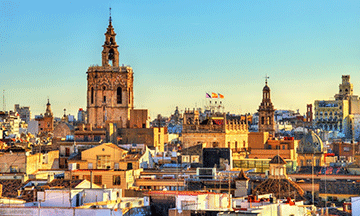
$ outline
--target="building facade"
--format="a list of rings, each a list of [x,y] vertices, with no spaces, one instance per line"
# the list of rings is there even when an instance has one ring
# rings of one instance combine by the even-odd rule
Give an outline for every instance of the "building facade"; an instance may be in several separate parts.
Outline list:
[[[233,120],[227,120],[226,115],[221,113],[213,113],[209,116],[204,119],[205,120],[200,120],[199,115],[199,111],[195,110],[185,110],[183,123],[182,140],[182,147],[186,148],[200,144],[200,143],[204,143],[206,147],[210,147],[231,148],[234,152],[239,151],[242,149],[247,148],[248,144],[248,126],[245,121]]]
[[[31,113],[30,108],[29,106],[20,107],[20,105],[19,104],[15,104],[14,107],[15,112],[19,113],[21,120],[27,123],[29,123],[31,117]]]
[[[356,127],[355,123],[354,116],[355,115],[360,113],[360,100],[358,96],[353,94],[353,85],[350,81],[350,75],[342,75],[342,82],[339,86],[339,93],[334,95],[334,100],[316,100],[314,103],[314,112],[315,116],[314,120],[314,127],[326,131],[333,131],[340,132],[342,136],[348,139],[354,139],[358,138],[355,134],[354,127]]]
[[[51,109],[51,105],[48,98],[48,102],[46,105],[46,111],[44,115],[42,115],[35,117],[35,121],[36,119],[38,122],[38,132],[41,133],[52,132],[54,128],[54,119],[53,114]]]
[[[104,127],[107,122],[116,122],[119,126],[124,128],[129,126],[130,112],[134,105],[133,88],[133,71],[131,67],[127,66],[119,66],[119,55],[118,46],[115,40],[116,34],[112,25],[112,21],[110,16],[108,27],[105,36],[105,40],[102,53],[102,66],[92,66],[88,68],[87,75],[87,114],[88,122],[94,126]]]

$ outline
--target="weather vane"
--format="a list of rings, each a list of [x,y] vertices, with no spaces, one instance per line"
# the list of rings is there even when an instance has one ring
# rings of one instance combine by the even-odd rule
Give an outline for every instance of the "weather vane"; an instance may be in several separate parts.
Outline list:
[[[269,79],[269,75],[268,77],[266,73],[265,79],[265,83],[267,86],[267,80]]]

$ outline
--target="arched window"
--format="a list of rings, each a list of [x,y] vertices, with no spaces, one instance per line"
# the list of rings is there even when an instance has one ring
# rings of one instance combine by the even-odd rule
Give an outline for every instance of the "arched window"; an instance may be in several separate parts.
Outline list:
[[[265,122],[265,121],[264,117],[261,117],[261,124],[264,124]]]
[[[271,123],[271,117],[269,115],[267,118],[267,124],[270,125]]]
[[[94,102],[94,89],[92,86],[91,91],[91,104],[95,103]]]
[[[118,87],[117,90],[117,104],[121,104],[122,102],[122,91],[121,87]]]
[[[131,97],[131,93],[129,88],[128,92],[128,96],[129,100],[128,98],[128,102],[130,105]]]
[[[108,60],[110,65],[113,65],[114,59],[114,55],[115,57],[114,52],[114,50],[112,49],[111,48],[108,54]]]
[[[110,40],[110,44],[113,44],[113,38],[111,36]]]

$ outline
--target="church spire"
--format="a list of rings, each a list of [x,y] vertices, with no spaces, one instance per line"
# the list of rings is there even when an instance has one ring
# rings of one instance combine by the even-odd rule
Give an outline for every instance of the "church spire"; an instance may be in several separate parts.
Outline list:
[[[102,57],[102,66],[109,66],[118,67],[119,65],[119,54],[118,49],[117,51],[118,46],[116,43],[115,38],[116,34],[112,25],[111,8],[110,6],[109,11],[109,24],[107,30],[105,34],[105,41],[103,46]]]
[[[109,9],[109,26],[110,26],[112,22],[111,13],[111,6]]]

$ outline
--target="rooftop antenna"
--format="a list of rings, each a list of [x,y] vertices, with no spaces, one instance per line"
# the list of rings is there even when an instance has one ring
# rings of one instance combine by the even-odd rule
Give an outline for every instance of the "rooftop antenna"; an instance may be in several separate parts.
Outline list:
[[[5,96],[5,88],[3,91],[3,110],[5,113],[6,109]]]

